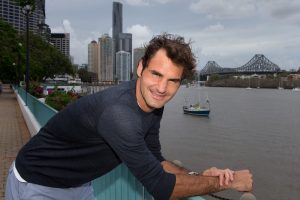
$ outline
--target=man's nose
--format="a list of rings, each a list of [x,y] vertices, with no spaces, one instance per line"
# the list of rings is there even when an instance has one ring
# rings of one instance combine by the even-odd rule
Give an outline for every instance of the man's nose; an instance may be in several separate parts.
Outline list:
[[[158,88],[158,92],[161,93],[165,93],[167,89],[167,87],[168,81],[166,80],[161,79],[158,83],[158,87],[156,88]]]

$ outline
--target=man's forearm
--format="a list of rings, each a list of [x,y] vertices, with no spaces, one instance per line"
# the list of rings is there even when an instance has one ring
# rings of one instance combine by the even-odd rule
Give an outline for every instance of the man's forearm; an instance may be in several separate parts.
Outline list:
[[[172,195],[171,199],[177,199],[179,198],[192,196],[203,195],[219,191],[223,190],[222,189],[219,185],[219,178],[217,177],[212,177],[197,175],[198,176],[189,175],[190,170],[183,167],[181,167],[169,161],[162,161],[161,163],[165,171],[176,175],[176,182]]]
[[[252,184],[253,182],[252,175],[249,170],[239,170],[234,172],[233,179],[226,184],[221,185],[219,181],[219,177],[215,176],[201,176],[203,175],[193,176],[181,174],[176,174],[176,183],[172,194],[171,199],[176,199],[184,197],[203,195],[207,194],[221,191],[227,189],[232,189],[243,192],[252,190]]]
[[[187,174],[191,171],[183,167],[181,167],[169,161],[162,161],[161,164],[162,165],[164,170],[169,173],[176,174]]]
[[[183,167],[180,167],[168,161],[162,161],[161,163],[165,171],[169,173],[173,173],[176,177],[176,183],[174,187],[171,199],[176,199],[186,197],[204,195],[212,193],[221,191],[227,189],[234,189],[238,191],[252,191],[252,175],[249,170],[244,170],[232,171],[228,169],[222,170],[215,168],[211,168],[205,171],[199,175],[194,176],[189,174],[190,170]]]
[[[182,174],[176,174],[176,183],[172,194],[171,199],[175,199],[192,196],[204,195],[224,190],[226,188],[220,186],[218,177],[210,177],[204,176],[198,175],[200,176],[194,176]]]

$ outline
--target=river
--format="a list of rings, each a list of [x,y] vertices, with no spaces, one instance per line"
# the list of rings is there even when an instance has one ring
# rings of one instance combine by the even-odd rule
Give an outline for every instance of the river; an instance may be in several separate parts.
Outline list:
[[[300,199],[300,91],[269,89],[220,88],[212,88],[208,87],[196,88],[189,88],[181,87],[175,97],[165,106],[165,110],[161,126],[161,140],[163,155],[170,160],[180,160],[186,167],[196,171],[201,171],[210,167],[215,166],[220,168],[241,169],[248,169],[253,173],[254,185],[253,193],[258,199],[263,200]],[[182,111],[182,105],[185,101],[185,97],[198,96],[199,92],[201,96],[208,95],[211,107],[211,113],[209,118],[184,115]],[[232,199],[239,199],[242,194],[234,191],[224,191],[217,194]],[[205,196],[208,200],[213,198]]]

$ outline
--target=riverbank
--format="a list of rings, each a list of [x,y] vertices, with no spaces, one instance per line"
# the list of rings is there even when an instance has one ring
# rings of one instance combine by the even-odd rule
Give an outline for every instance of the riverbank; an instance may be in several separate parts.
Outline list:
[[[265,88],[276,89],[280,88],[285,89],[289,89],[300,88],[300,80],[296,80],[292,81],[275,79],[263,79],[255,78],[245,79],[241,79],[227,78],[229,79],[211,80],[207,81],[204,86],[211,87],[225,87],[246,88],[248,87],[253,88]]]

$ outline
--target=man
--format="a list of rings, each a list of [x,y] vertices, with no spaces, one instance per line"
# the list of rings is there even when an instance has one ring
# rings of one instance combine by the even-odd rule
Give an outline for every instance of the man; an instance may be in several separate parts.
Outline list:
[[[252,177],[248,170],[239,171],[223,170],[215,168],[208,169],[198,176],[192,176],[189,170],[179,167],[164,159],[161,153],[159,138],[159,128],[164,106],[176,93],[180,85],[181,80],[192,75],[196,64],[189,44],[181,37],[164,34],[152,39],[146,48],[145,54],[137,68],[138,81],[127,82],[95,94],[84,97],[67,107],[52,118],[20,151],[15,162],[11,168],[7,183],[6,199],[60,199],[64,200],[73,199],[93,199],[93,192],[90,182],[94,179],[107,173],[123,162],[136,177],[156,199],[161,200],[201,195],[228,189],[235,189],[239,191],[248,191],[252,189]]]

